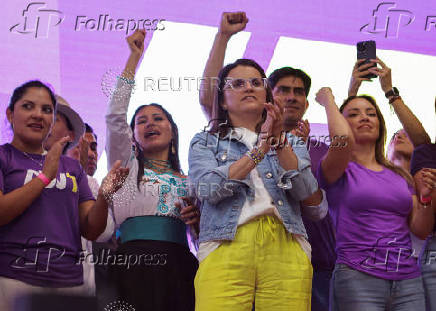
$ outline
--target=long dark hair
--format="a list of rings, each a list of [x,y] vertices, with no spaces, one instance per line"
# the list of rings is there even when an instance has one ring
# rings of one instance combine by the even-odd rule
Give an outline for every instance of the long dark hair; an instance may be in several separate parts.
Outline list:
[[[261,75],[262,77],[266,79],[265,73],[261,66],[253,60],[249,59],[239,59],[232,63],[227,65],[220,70],[218,77],[218,85],[215,89],[214,100],[212,110],[212,116],[210,133],[219,133],[219,136],[222,137],[226,135],[232,126],[231,121],[228,115],[228,112],[222,108],[222,104],[224,99],[224,89],[225,81],[228,75],[231,70],[238,66],[246,66],[255,68]],[[266,89],[266,102],[270,102],[273,103],[273,97],[272,92],[269,86]],[[266,117],[266,111],[264,110],[261,123],[257,125],[256,131],[259,131],[261,125],[264,121]]]
[[[145,107],[151,106],[159,108],[165,115],[169,121],[171,125],[172,131],[172,139],[169,146],[169,156],[168,158],[171,169],[181,174],[181,169],[178,149],[179,143],[178,128],[173,119],[170,113],[160,105],[155,103],[147,105],[142,105],[137,108],[131,120],[130,125],[133,134],[134,133],[135,125],[135,119],[138,113]],[[133,138],[134,140],[136,151],[136,157],[138,161],[138,166],[137,185],[139,190],[139,185],[143,177],[144,173],[144,165],[145,157],[141,147],[135,138]],[[174,149],[174,153],[171,151]]]
[[[387,134],[386,126],[384,118],[375,100],[372,96],[366,95],[360,95],[358,96],[351,96],[346,99],[339,109],[342,114],[346,105],[352,100],[357,98],[361,98],[366,100],[375,108],[377,117],[379,121],[379,130],[378,137],[376,141],[375,154],[376,161],[381,165],[391,170],[405,179],[410,186],[414,184],[412,176],[408,172],[402,168],[395,165],[391,162],[385,157],[385,146],[386,142]]]

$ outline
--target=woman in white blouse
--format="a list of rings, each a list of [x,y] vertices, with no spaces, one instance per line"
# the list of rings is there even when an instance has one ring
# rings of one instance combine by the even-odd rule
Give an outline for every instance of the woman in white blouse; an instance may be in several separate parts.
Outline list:
[[[111,100],[106,118],[107,131],[106,150],[109,164],[120,158],[130,170],[129,175],[124,186],[115,194],[113,202],[115,223],[119,226],[121,244],[113,261],[114,272],[121,299],[132,305],[137,310],[194,310],[194,279],[198,263],[188,246],[186,225],[197,226],[199,218],[198,211],[187,198],[187,179],[181,172],[178,153],[178,130],[170,114],[158,104],[143,105],[136,110],[129,127],[126,117],[136,68],[143,54],[145,30],[138,30],[126,39],[130,49],[130,55],[123,73],[118,79],[116,88]]]

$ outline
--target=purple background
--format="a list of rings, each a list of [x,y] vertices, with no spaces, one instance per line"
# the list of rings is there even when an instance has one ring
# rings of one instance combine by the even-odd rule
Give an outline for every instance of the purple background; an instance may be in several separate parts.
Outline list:
[[[22,12],[30,2],[18,0],[2,1],[2,17],[0,21],[0,54],[2,58],[0,65],[0,121],[2,133],[0,143],[5,141],[4,113],[10,94],[14,88],[25,81],[37,78],[50,83],[82,116],[84,120],[92,124],[99,136],[99,144],[100,154],[104,144],[104,113],[107,103],[107,97],[101,92],[101,77],[110,68],[122,67],[127,56],[124,40],[125,32],[110,31],[74,31],[77,15],[85,15],[90,18],[98,18],[99,14],[108,14],[113,18],[135,19],[146,18],[156,18],[174,22],[189,23],[216,27],[219,23],[221,12],[226,11],[245,10],[250,21],[245,31],[252,32],[244,56],[258,61],[263,67],[267,68],[279,37],[283,36],[349,44],[362,40],[377,40],[377,48],[388,49],[432,55],[436,55],[436,27],[425,30],[427,16],[436,16],[436,1],[418,0],[396,1],[396,9],[407,10],[413,14],[413,20],[408,26],[400,26],[397,36],[386,38],[385,33],[369,34],[361,32],[360,27],[373,22],[373,12],[381,2],[377,1],[348,1],[342,0],[316,1],[179,1],[160,0],[156,1],[101,1],[46,1],[46,8],[61,11],[64,16],[63,22],[57,26],[50,27],[47,38],[41,37],[35,38],[34,34],[22,34],[11,32],[10,28],[15,24],[23,22]],[[399,24],[404,24],[409,20],[406,12]],[[378,22],[383,22],[386,18],[380,15]],[[146,40],[152,39],[150,34]]]

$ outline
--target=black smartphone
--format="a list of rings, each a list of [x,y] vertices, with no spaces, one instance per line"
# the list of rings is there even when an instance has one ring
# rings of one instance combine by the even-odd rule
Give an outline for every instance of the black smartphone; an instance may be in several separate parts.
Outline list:
[[[357,59],[365,59],[365,61],[360,64],[359,67],[365,64],[366,64],[370,63],[370,59],[376,59],[376,42],[371,40],[369,41],[362,41],[357,43]],[[376,78],[378,77],[374,74],[371,73],[365,76],[363,77],[365,78]],[[376,67],[376,66],[375,62],[374,65],[369,68]]]

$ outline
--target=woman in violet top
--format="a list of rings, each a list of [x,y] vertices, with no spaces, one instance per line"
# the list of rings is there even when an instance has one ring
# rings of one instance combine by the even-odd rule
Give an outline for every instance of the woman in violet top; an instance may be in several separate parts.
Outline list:
[[[130,170],[125,185],[115,194],[113,202],[115,222],[121,233],[120,237],[121,243],[117,250],[116,257],[127,259],[124,263],[114,262],[113,268],[121,299],[132,305],[137,311],[152,310],[185,311],[194,310],[194,277],[199,263],[190,250],[188,244],[186,225],[198,226],[199,212],[186,197],[188,192],[187,178],[181,172],[178,154],[178,130],[170,114],[158,104],[143,105],[136,109],[129,126],[127,122],[127,112],[131,93],[134,82],[134,73],[143,53],[145,34],[145,30],[138,30],[127,38],[130,54],[125,69],[119,78],[106,115],[107,134],[106,149],[109,165],[120,158]],[[187,204],[181,209],[181,203]]]
[[[326,110],[328,120],[330,136],[337,139],[343,136],[349,137],[348,144],[339,148],[331,147],[319,168],[320,185],[327,191],[328,203],[336,209],[331,212],[336,219],[337,261],[334,273],[332,305],[333,310],[369,311],[374,310],[424,310],[424,293],[420,272],[411,249],[410,231],[424,240],[433,227],[432,210],[423,208],[413,193],[413,181],[408,173],[387,161],[384,156],[384,146],[386,138],[386,130],[383,117],[374,100],[368,96],[352,96],[347,99],[339,110],[336,105],[331,90],[323,87],[317,94],[316,99]]]
[[[215,94],[214,113],[211,130],[196,134],[191,142],[189,156],[189,173],[201,201],[200,244],[198,255],[200,264],[195,280],[196,310],[250,310],[255,300],[255,310],[310,310],[312,270],[310,262],[310,247],[301,217],[302,212],[314,220],[323,218],[327,211],[327,202],[310,170],[310,160],[305,144],[276,144],[283,133],[283,103],[278,99],[273,99],[271,90],[267,85],[264,71],[256,62],[246,59],[241,59],[221,69],[218,78],[219,84]]]
[[[84,294],[82,265],[80,263],[81,246],[80,235],[90,240],[96,239],[105,229],[108,211],[107,201],[112,193],[118,189],[127,175],[129,169],[121,169],[118,161],[103,182],[95,201],[89,188],[86,174],[76,160],[61,155],[63,148],[70,138],[65,137],[56,142],[47,153],[43,148],[43,142],[47,137],[54,122],[56,103],[55,97],[49,87],[39,81],[30,81],[15,89],[6,112],[13,131],[12,142],[0,146],[0,310],[13,310],[13,300],[18,296],[35,293],[43,293]]]
[[[413,152],[411,163],[411,172],[414,177],[417,187],[417,192],[420,196],[422,201],[425,201],[428,209],[432,208],[435,213],[433,217],[436,217],[436,144],[420,144]],[[426,295],[426,303],[427,311],[436,311],[436,226],[435,226],[432,233],[428,238],[424,249],[421,255],[421,266],[422,276],[424,283],[424,287]]]

